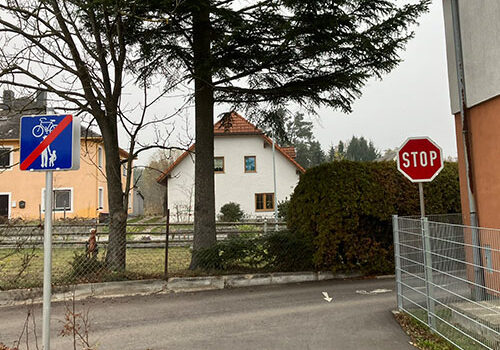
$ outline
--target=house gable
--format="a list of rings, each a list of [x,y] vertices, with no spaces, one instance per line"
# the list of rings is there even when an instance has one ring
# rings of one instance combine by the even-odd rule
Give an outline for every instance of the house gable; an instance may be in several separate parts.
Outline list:
[[[228,117],[230,119],[220,119],[214,126],[214,138],[223,137],[258,136],[263,139],[266,144],[272,146],[272,139],[265,135],[264,132],[248,121],[236,112],[232,112]],[[165,184],[166,180],[173,170],[187,157],[195,151],[195,143],[190,148],[179,157],[164,171],[162,175],[158,177],[157,182],[161,184]],[[280,147],[275,144],[276,150],[291,163],[293,164],[300,173],[304,173],[305,169],[295,161],[295,147]]]

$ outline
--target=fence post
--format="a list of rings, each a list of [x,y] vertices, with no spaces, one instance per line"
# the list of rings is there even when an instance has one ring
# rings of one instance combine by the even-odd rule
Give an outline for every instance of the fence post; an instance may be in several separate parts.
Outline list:
[[[399,240],[399,224],[397,215],[393,215],[392,218],[393,228],[394,244],[395,266],[396,279],[397,295],[397,300],[398,310],[402,310],[403,308],[402,300],[401,271],[400,249]]]
[[[483,271],[482,257],[481,250],[481,243],[479,229],[477,226],[473,225],[473,223],[477,223],[477,217],[475,217],[475,214],[471,214],[471,235],[473,249],[474,277],[474,289],[472,297],[474,301],[481,301],[486,300],[486,295],[484,287],[485,283]]]
[[[267,218],[264,218],[264,235],[268,234],[267,233],[268,226],[267,223]]]
[[[434,289],[433,280],[432,257],[432,248],[430,240],[430,235],[428,219],[429,218],[423,217],[421,219],[422,243],[423,249],[424,269],[426,292],[427,316],[428,327],[429,326],[431,330],[436,330],[435,317],[435,308]]]
[[[169,240],[169,223],[170,211],[168,208],[166,211],[166,232],[165,253],[164,273],[164,277],[166,281],[168,278],[168,260]]]

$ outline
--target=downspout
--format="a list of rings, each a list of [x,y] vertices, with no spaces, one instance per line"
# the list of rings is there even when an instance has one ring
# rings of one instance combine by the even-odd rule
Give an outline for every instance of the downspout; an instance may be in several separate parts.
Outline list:
[[[277,186],[276,171],[275,148],[275,140],[274,129],[272,132],[272,157],[273,163],[272,161],[273,166],[273,170],[274,190],[274,211],[275,227],[275,231],[278,231],[278,210],[277,205],[278,207],[277,194]]]
[[[464,159],[468,197],[471,230],[473,250],[474,273],[475,277],[474,300],[485,300],[484,281],[484,277],[482,267],[482,263],[480,237],[478,229],[479,224],[478,219],[476,203],[472,187],[472,172],[470,164],[470,160],[471,156],[470,152],[468,123],[466,113],[467,113],[466,90],[461,32],[458,0],[451,0],[453,31],[458,88],[462,129],[462,135]]]

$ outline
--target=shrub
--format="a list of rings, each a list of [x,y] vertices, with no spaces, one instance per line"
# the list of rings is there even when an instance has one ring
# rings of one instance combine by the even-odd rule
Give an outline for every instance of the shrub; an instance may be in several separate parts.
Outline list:
[[[289,206],[287,223],[290,230],[314,244],[313,262],[316,268],[322,270],[327,269],[335,271],[350,271],[355,270],[367,273],[384,273],[393,271],[392,223],[390,215],[419,215],[418,185],[412,183],[398,173],[394,162],[369,163],[362,162],[340,161],[324,164],[308,170],[301,178],[291,198]],[[447,163],[441,173],[433,182],[424,184],[424,189],[427,213],[455,213],[460,211],[460,196],[458,178],[458,168],[456,163]]]
[[[230,237],[224,241],[218,242],[210,248],[199,250],[195,252],[197,260],[199,262],[202,269],[210,271],[214,270],[235,271],[291,271],[310,270],[312,267],[313,246],[309,243],[301,236],[293,234],[288,231],[282,231],[263,236],[256,234],[243,234]]]
[[[73,277],[80,278],[98,274],[105,269],[105,262],[100,260],[96,257],[89,257],[84,253],[79,253],[75,252],[74,254],[73,261],[70,262],[71,268],[72,266],[71,275]]]
[[[267,268],[273,271],[288,272],[297,271],[309,271],[313,269],[313,259],[314,247],[311,241],[307,239],[303,236],[289,231],[278,231],[267,236],[265,242]]]
[[[288,209],[290,201],[289,200],[285,200],[278,203],[278,217],[281,219],[287,219],[288,211]]]
[[[239,204],[232,202],[230,202],[223,205],[220,210],[219,220],[225,222],[236,222],[241,221],[244,215],[243,211],[241,209]]]

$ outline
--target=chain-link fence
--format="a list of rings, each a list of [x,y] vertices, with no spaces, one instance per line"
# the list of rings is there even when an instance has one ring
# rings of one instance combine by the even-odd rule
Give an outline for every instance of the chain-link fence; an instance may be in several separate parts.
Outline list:
[[[165,218],[153,217],[137,221],[129,220],[124,238],[117,249],[125,249],[125,269],[114,268],[123,264],[114,260],[121,254],[109,254],[111,249],[109,242],[109,226],[104,224],[86,223],[57,223],[53,226],[52,243],[52,284],[57,285],[65,285],[78,283],[161,278],[168,276],[191,275],[195,272],[189,270],[192,255],[193,223],[171,223],[167,225]],[[43,282],[43,226],[38,224],[18,225],[0,225],[0,290],[19,288],[40,287]],[[249,255],[267,254],[263,245],[267,244],[265,236],[279,241],[279,237],[283,238],[282,244],[289,240],[282,237],[286,234],[284,222],[256,222],[217,223],[217,244],[210,252],[220,252],[221,246],[240,247],[239,257],[233,256],[230,264],[224,264],[223,272],[259,271],[271,268],[271,264],[254,263]],[[212,256],[214,262],[200,265],[206,272],[216,268],[220,272],[221,265],[216,263],[222,256]],[[232,254],[237,254],[233,248]]]
[[[427,218],[411,218],[393,216],[393,223],[398,302],[398,308],[408,313],[448,340],[460,349],[500,349],[500,230],[472,227],[442,222],[431,221]]]

